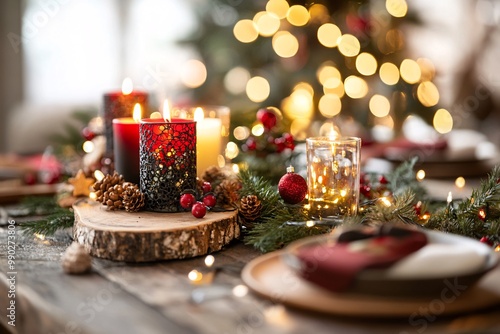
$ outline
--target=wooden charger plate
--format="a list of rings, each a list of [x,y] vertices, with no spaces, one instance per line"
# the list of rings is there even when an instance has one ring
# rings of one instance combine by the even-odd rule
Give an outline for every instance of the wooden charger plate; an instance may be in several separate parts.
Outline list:
[[[284,261],[285,250],[266,254],[253,260],[246,265],[242,272],[242,279],[253,291],[276,302],[280,302],[286,305],[307,310],[336,315],[372,317],[407,317],[413,314],[418,314],[419,310],[436,310],[441,315],[447,315],[474,311],[500,304],[500,265],[496,267],[485,275],[475,284],[465,288],[462,284],[455,285],[453,280],[447,285],[443,285],[443,290],[439,295],[432,297],[392,297],[362,294],[334,293],[316,286],[299,277]],[[415,285],[416,290],[422,287]]]

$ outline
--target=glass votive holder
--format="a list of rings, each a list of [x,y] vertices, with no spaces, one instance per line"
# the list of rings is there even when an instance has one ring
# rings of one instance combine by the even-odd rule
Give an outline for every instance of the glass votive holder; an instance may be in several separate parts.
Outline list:
[[[200,178],[206,169],[212,166],[216,166],[221,168],[225,166],[227,161],[225,153],[226,148],[229,141],[230,125],[230,108],[226,106],[199,105],[201,106],[174,106],[171,111],[173,117],[184,119],[197,120],[197,136],[198,140],[197,147],[197,173]]]
[[[140,187],[145,196],[145,209],[150,211],[167,212],[177,212],[182,210],[179,204],[180,195],[183,191],[189,189],[196,189],[196,122],[183,119],[173,119],[169,121],[148,118],[141,120],[139,131],[140,135]]]
[[[325,137],[313,137],[306,139],[308,196],[308,202],[309,214],[311,219],[323,219],[342,220],[342,217],[356,215],[359,203],[360,173],[360,157],[361,139],[356,137],[333,138]]]

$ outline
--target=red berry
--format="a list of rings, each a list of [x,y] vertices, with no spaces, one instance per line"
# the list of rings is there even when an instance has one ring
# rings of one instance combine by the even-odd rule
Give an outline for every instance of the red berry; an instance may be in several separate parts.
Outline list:
[[[185,209],[190,209],[196,201],[195,197],[193,194],[189,193],[184,193],[186,194],[182,194],[180,198],[180,205]]]
[[[207,209],[205,204],[201,202],[197,202],[193,204],[191,211],[193,216],[197,218],[203,218],[206,214]]]
[[[81,133],[84,139],[89,141],[93,139],[95,136],[95,134],[90,128],[86,127],[82,129]]]
[[[422,204],[420,201],[414,205],[414,209],[416,214],[418,215],[416,216],[420,216],[421,212]]]
[[[216,204],[216,199],[215,195],[211,194],[206,194],[203,198],[203,203],[208,207],[214,207]]]
[[[283,152],[285,150],[286,146],[285,139],[282,137],[274,139],[274,143],[276,146],[276,151],[279,153]]]
[[[371,198],[371,190],[370,186],[366,185],[361,185],[360,187],[360,191],[365,197],[370,198]]]
[[[380,184],[384,184],[384,185],[388,183],[388,182],[387,178],[383,175],[379,176],[379,182]]]
[[[277,117],[275,113],[272,110],[263,108],[265,109],[262,109],[258,110],[257,114],[257,118],[263,125],[266,130],[270,130],[276,126],[277,122]]]
[[[257,143],[254,137],[249,137],[245,144],[248,151],[253,151],[257,149]]]
[[[212,187],[210,183],[205,181],[204,183],[203,181],[202,188],[204,194],[205,194],[211,191],[212,189]]]

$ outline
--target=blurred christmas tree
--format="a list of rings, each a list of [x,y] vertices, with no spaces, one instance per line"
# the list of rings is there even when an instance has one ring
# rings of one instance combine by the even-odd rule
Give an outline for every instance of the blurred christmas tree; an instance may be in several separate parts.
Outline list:
[[[433,83],[434,67],[428,59],[406,59],[404,35],[401,29],[402,23],[414,23],[418,21],[408,13],[406,0],[311,1],[289,0],[252,1],[232,0],[209,0],[196,2],[200,25],[195,35],[187,41],[198,49],[208,73],[206,82],[194,91],[194,99],[200,103],[222,104],[231,106],[233,124],[251,127],[256,124],[255,112],[262,106],[276,106],[283,111],[283,125],[297,140],[331,130],[330,120],[337,122],[353,119],[368,130],[376,126],[388,129],[390,133],[397,133],[406,117],[414,113],[428,121],[432,120],[439,98],[439,92]]]

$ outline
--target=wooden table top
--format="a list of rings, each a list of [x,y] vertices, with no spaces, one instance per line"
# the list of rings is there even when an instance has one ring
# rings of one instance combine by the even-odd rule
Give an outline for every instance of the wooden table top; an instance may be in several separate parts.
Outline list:
[[[191,285],[187,274],[193,269],[204,267],[204,257],[153,263],[130,264],[93,258],[93,271],[89,275],[74,276],[65,274],[60,264],[60,257],[71,241],[68,231],[64,231],[44,240],[33,236],[23,236],[16,226],[15,273],[15,292],[16,296],[15,327],[8,325],[9,319],[5,314],[11,298],[7,298],[12,281],[8,281],[11,271],[7,263],[9,229],[5,225],[0,230],[0,309],[0,332],[25,333],[230,333],[396,333],[500,333],[500,306],[457,316],[441,317],[435,314],[425,314],[419,318],[380,319],[369,319],[319,314],[286,307],[278,302],[265,299],[251,292],[240,298],[229,293],[233,287],[242,283],[241,270],[247,263],[262,254],[238,241],[234,242],[221,251],[213,254],[215,258],[215,265],[221,268],[215,275],[210,285]],[[206,289],[217,297],[197,303],[193,302],[193,295],[199,292]]]

